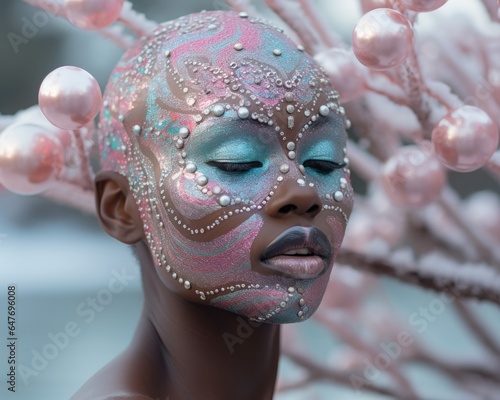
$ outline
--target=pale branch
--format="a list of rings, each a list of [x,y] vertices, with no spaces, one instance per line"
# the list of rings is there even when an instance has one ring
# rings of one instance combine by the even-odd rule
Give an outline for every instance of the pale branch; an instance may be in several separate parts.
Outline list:
[[[500,183],[500,150],[497,150],[492,157],[489,162],[487,168],[488,172]]]
[[[484,346],[487,349],[496,357],[500,359],[500,344],[490,335],[488,331],[478,319],[472,312],[469,308],[469,306],[461,301],[454,302],[454,304],[459,314],[462,318],[462,320],[476,337]]]
[[[97,33],[122,49],[127,49],[133,44],[134,40],[125,32],[124,27],[120,27],[113,25],[99,30],[98,29]],[[69,22],[63,5],[56,1],[40,0],[21,0],[26,3],[43,10],[55,16],[63,18]],[[149,26],[145,22],[141,20],[140,16],[131,10],[132,11],[126,12],[126,17],[131,19],[134,23],[138,24],[142,21],[142,26],[146,27]],[[124,10],[128,9],[125,6]]]
[[[499,20],[499,5],[498,0],[481,0],[481,1],[489,15],[492,21],[497,21]]]
[[[378,353],[377,349],[364,341],[350,329],[342,323],[337,323],[333,320],[322,313],[318,313],[315,317],[316,320],[338,336],[345,343],[349,345],[353,348],[372,358],[376,358]],[[404,398],[409,400],[418,398],[416,393],[415,393],[411,384],[404,374],[402,372],[398,365],[394,363],[390,363],[387,368],[387,372],[394,380],[397,383]]]
[[[351,140],[347,140],[347,146],[350,163],[350,168],[361,176],[364,180],[369,181],[377,179],[379,177],[382,166],[379,160],[369,153],[364,150],[357,144]]]
[[[327,29],[323,20],[320,14],[316,10],[316,8],[312,5],[311,0],[298,0],[305,14],[325,45],[330,48],[335,47],[345,47],[340,36],[335,33],[335,31]]]
[[[466,362],[456,361],[442,358],[430,353],[427,351],[418,351],[412,356],[402,360],[403,362],[414,363],[418,362],[423,363],[440,371],[447,375],[452,379],[458,382],[463,382],[464,378],[472,376],[480,377],[497,383],[500,375],[500,365],[491,365],[484,363],[479,364],[470,361]]]
[[[80,130],[73,130],[74,135],[80,163],[80,169],[82,179],[81,186],[84,191],[93,191],[94,183],[94,175],[89,162],[88,150],[87,152],[85,141]]]
[[[100,35],[122,49],[125,50],[129,48],[133,45],[134,41],[133,36],[128,34],[125,32],[126,28],[122,25],[112,25],[112,26],[102,29],[98,31],[99,35]]]
[[[307,52],[311,54],[316,54],[326,49],[326,47],[313,27],[305,23],[301,14],[300,7],[297,3],[281,0],[264,0],[267,6],[281,18],[297,35],[302,41]]]
[[[324,366],[307,356],[291,350],[286,347],[282,349],[282,354],[299,366],[303,368],[316,378],[316,381],[330,381],[352,387],[355,389],[351,380],[355,375],[354,373],[347,371],[343,371]],[[401,398],[400,393],[392,388],[376,385],[363,378],[362,391],[371,392],[394,397],[395,398]]]
[[[120,16],[119,21],[125,25],[129,29],[138,37],[144,36],[156,28],[158,24],[146,18],[145,15],[137,12],[133,9],[133,5],[129,1],[125,1]]]
[[[403,282],[440,292],[450,292],[457,297],[490,301],[500,305],[500,274],[487,266],[483,264],[454,265],[454,267],[447,265],[432,265],[421,266],[416,263],[412,264],[406,262],[398,263],[392,261],[387,257],[373,256],[359,253],[343,248],[337,258],[337,263],[374,274],[390,276]]]
[[[226,0],[226,2],[231,8],[232,9],[239,12],[247,12],[247,13],[255,16],[259,15],[259,13],[255,6],[252,4],[250,0]]]
[[[6,115],[0,115],[0,133],[15,121],[16,118],[14,116]]]
[[[297,390],[305,387],[311,384],[316,380],[321,377],[316,374],[312,373],[308,373],[306,376],[290,382],[278,382],[276,389],[277,392],[283,392]]]
[[[80,185],[67,182],[58,181],[55,186],[41,193],[41,196],[53,201],[81,211],[91,215],[96,215],[95,198],[95,193],[91,190],[84,190]]]
[[[463,212],[463,208],[460,199],[454,190],[449,187],[445,187],[442,191],[440,199],[438,201],[441,207],[445,210],[448,215],[462,230],[488,262],[491,262],[496,269],[499,270],[500,254],[496,243],[480,228]]]

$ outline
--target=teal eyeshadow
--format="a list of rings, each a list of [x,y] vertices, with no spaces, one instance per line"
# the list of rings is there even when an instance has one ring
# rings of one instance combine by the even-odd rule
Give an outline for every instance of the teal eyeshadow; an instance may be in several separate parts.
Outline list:
[[[304,138],[303,141],[308,140],[308,146],[299,146],[299,159],[303,162],[309,159],[330,161],[340,163],[342,162],[344,157],[343,150],[346,144],[346,132],[339,128],[338,124],[325,124],[318,127],[315,135],[309,139]]]
[[[259,127],[252,128],[252,126],[242,126],[242,124],[236,122],[234,123],[212,124],[208,126],[198,127],[194,130],[189,146],[187,150],[190,157],[204,160],[205,162],[212,161],[244,162],[255,161],[259,161],[264,162],[269,150],[258,138],[256,132]],[[202,128],[201,130],[197,132],[198,128]],[[237,136],[234,132],[238,132]]]

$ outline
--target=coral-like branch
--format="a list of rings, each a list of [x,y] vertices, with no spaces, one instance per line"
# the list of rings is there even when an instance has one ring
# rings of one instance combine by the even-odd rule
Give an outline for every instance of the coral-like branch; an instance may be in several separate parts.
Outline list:
[[[127,33],[124,26],[120,25],[114,25],[98,31],[100,35],[122,49],[125,50],[129,48],[134,44],[135,38]]]
[[[327,317],[322,313],[318,313],[314,318],[333,332],[345,343],[351,346],[351,347],[373,359],[378,355],[378,350],[370,344],[368,344],[360,338],[350,329],[341,323],[337,323],[332,319]],[[398,365],[391,363],[387,368],[387,372],[392,376],[397,383],[400,389],[401,397],[410,400],[417,399],[417,395],[414,391],[410,383],[403,373]]]
[[[316,379],[315,380],[320,380],[329,381],[342,384],[346,386],[351,386],[354,384],[351,382],[352,374],[347,371],[343,371],[325,367],[308,356],[294,351],[287,347],[282,348],[282,354],[299,366],[310,372]],[[383,387],[372,383],[368,381],[363,382],[363,391],[381,394],[391,396],[394,398],[402,398],[399,392],[389,387]]]
[[[500,150],[497,150],[490,160],[488,164],[488,170],[498,181],[500,184]]]
[[[296,17],[301,15],[301,10],[299,4],[283,0],[265,0],[266,4],[295,32],[302,41],[305,48],[308,53],[313,54],[319,53],[327,48],[317,33],[310,24],[309,24],[301,17]]]
[[[482,324],[473,313],[470,309],[468,305],[460,301],[456,301],[454,305],[457,310],[465,323],[469,328],[492,355],[500,360],[500,343],[499,343],[491,337],[489,333]]]
[[[115,25],[96,31],[102,36],[121,48],[126,49],[132,45],[134,41],[132,37],[125,32],[124,28]],[[56,1],[44,0],[21,0],[26,3],[43,10],[54,15],[68,20],[65,10],[62,4]],[[150,26],[145,22],[146,20],[141,19],[140,15],[135,14],[129,7],[125,13],[126,17],[131,19],[131,27],[136,25],[145,27]],[[128,19],[124,20],[128,22]]]
[[[226,3],[234,10],[240,12],[246,12],[250,15],[252,15],[256,16],[260,14],[257,9],[251,2],[250,0],[226,0]]]
[[[133,5],[129,1],[125,1],[120,16],[119,21],[125,25],[129,29],[134,32],[137,37],[141,37],[147,34],[156,28],[158,24],[146,18],[145,15],[137,12],[133,9]]]
[[[90,190],[85,190],[79,185],[70,183],[58,182],[57,186],[42,193],[42,196],[53,201],[95,216],[96,215],[95,202],[95,192]]]
[[[379,275],[386,275],[397,279],[403,282],[440,292],[452,293],[455,297],[485,300],[500,304],[500,274],[495,271],[487,265],[478,263],[477,264],[469,263],[461,265],[455,261],[443,255],[431,254],[421,258],[420,262],[397,261],[398,253],[382,257],[372,256],[344,249],[339,252],[337,260],[338,264],[349,266],[359,270]]]
[[[14,116],[0,115],[0,133],[15,121],[15,117]]]
[[[323,20],[320,14],[318,13],[316,8],[312,5],[311,0],[298,0],[303,10],[309,21],[313,26],[318,33],[321,39],[326,46],[331,48],[334,47],[344,47],[344,44],[340,36],[333,31],[327,29]]]

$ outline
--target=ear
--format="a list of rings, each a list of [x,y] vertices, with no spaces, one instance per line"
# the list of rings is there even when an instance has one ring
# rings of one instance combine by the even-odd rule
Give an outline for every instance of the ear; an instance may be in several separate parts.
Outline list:
[[[114,172],[108,171],[100,171],[95,178],[96,192],[96,206],[98,218],[102,227],[109,235],[126,244],[134,244],[140,241],[144,238],[143,224],[136,206],[135,201],[129,188],[128,182],[125,177]]]

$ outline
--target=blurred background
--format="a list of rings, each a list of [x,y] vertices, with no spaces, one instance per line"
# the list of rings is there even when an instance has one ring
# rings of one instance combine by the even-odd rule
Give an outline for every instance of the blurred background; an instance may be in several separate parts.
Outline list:
[[[66,399],[102,366],[121,351],[129,342],[142,307],[141,285],[138,267],[129,249],[104,234],[94,218],[38,197],[23,197],[0,191],[0,383],[0,398],[53,400]],[[111,71],[122,53],[120,49],[91,32],[83,32],[52,16],[40,17],[40,11],[17,0],[2,0],[0,7],[0,114],[8,115],[36,104],[39,85],[48,72],[62,65],[74,65],[86,69],[98,79],[103,89]],[[482,351],[456,319],[452,310],[448,308],[420,337],[440,354],[452,354],[459,349],[465,357],[477,357]],[[13,284],[17,287],[18,382],[15,395],[7,392],[5,383],[6,359],[5,303],[7,286]],[[133,1],[136,10],[157,21],[163,21],[201,10],[229,9],[222,0],[185,0],[181,2],[165,2],[149,0]],[[380,278],[387,297],[393,299],[398,306],[393,310],[405,318],[421,306],[428,305],[437,295],[384,278]],[[356,3],[337,0],[317,0],[317,5],[333,27],[348,40],[360,12]],[[303,390],[278,395],[277,400],[310,399],[382,399],[387,397],[357,393],[354,389],[315,384]],[[434,373],[414,367],[407,372],[420,392],[433,394],[436,399],[465,399],[452,385]],[[310,320],[301,325],[298,334],[308,351],[324,358],[332,357],[340,345]],[[477,305],[477,309],[496,332],[500,332],[500,315],[497,308],[489,305]],[[301,372],[284,362],[279,373],[286,380],[299,376]],[[109,297],[107,288],[112,279],[118,279],[124,290]],[[69,329],[75,334],[66,341],[59,342],[59,347],[52,346],[59,333]],[[8,35],[12,32],[18,35],[25,34],[27,40],[14,48]],[[447,12],[463,6],[465,2],[451,0]],[[472,178],[470,183],[487,188],[490,182]],[[481,18],[482,9],[471,7],[467,12]],[[41,356],[45,348],[51,359]],[[92,307],[93,298],[98,300],[98,307]],[[373,306],[373,317],[377,316],[377,309]]]

